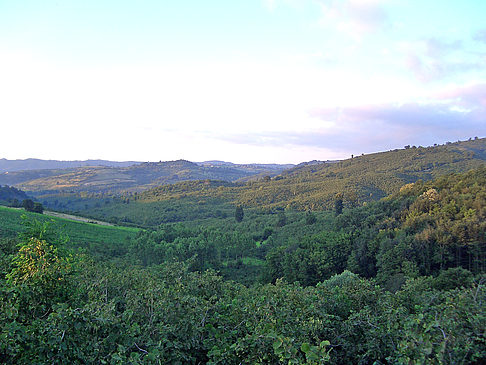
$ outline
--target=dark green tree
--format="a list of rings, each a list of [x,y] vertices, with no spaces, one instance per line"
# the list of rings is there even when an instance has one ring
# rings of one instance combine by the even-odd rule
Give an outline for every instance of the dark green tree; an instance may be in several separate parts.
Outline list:
[[[43,209],[44,211],[43,205],[41,203],[35,202],[32,210],[33,212],[43,214]]]
[[[235,213],[235,218],[236,222],[240,222],[242,221],[244,216],[244,212],[242,206],[238,205],[236,208]]]
[[[276,226],[278,227],[282,227],[286,225],[287,223],[287,218],[284,211],[280,211],[278,214],[278,220]]]
[[[24,199],[22,202],[22,207],[27,211],[32,212],[34,209],[34,202],[30,199]]]
[[[335,198],[334,205],[335,215],[337,216],[341,214],[342,214],[343,208],[343,201],[342,194],[337,194]]]

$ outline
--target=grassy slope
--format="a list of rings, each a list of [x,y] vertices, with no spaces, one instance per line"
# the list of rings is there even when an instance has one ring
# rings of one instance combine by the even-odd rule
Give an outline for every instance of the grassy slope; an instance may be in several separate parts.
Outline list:
[[[136,235],[138,229],[134,228],[114,226],[103,226],[95,224],[78,222],[66,219],[49,217],[41,214],[25,212],[23,209],[16,209],[0,206],[0,237],[16,237],[18,233],[24,230],[22,223],[22,215],[44,221],[51,221],[64,233],[68,235],[70,243],[77,247],[84,247],[102,245],[116,246],[121,245]]]

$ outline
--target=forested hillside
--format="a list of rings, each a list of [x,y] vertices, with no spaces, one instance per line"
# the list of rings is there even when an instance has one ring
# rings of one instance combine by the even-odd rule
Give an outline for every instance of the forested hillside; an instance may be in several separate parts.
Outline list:
[[[4,208],[0,212],[5,230],[0,231],[0,361],[7,363],[151,363],[233,364],[237,363],[294,364],[481,364],[485,362],[486,294],[486,166],[460,174],[448,174],[437,179],[406,184],[385,199],[356,207],[338,207],[328,211],[263,210],[243,207],[229,214],[214,200],[183,223],[162,224],[150,229],[122,233],[111,227],[85,226],[97,231],[90,246],[81,224],[56,228],[40,215],[30,214],[23,227],[14,215],[21,212]],[[201,190],[227,188],[224,184],[191,185]],[[108,228],[123,235],[117,239],[102,237],[100,229],[109,234]],[[78,236],[70,242],[66,237],[71,233]],[[172,205],[175,211],[185,206]],[[189,216],[181,211],[181,219]]]
[[[424,148],[420,147],[408,147],[404,149],[361,156],[338,162],[316,162],[300,165],[292,169],[288,169],[273,177],[267,176],[258,180],[244,183],[232,183],[208,179],[197,181],[189,181],[160,186],[140,193],[109,194],[79,193],[55,193],[38,195],[38,199],[51,209],[66,210],[83,214],[114,222],[129,223],[141,226],[155,226],[161,223],[178,222],[201,218],[221,218],[232,214],[235,206],[265,210],[287,209],[285,210],[316,211],[327,209],[334,209],[336,203],[348,207],[356,207],[399,191],[402,185],[420,180],[427,181],[454,172],[460,172],[486,165],[486,138]]]
[[[18,206],[24,199],[28,199],[28,197],[26,193],[14,187],[6,186],[1,186],[0,184],[0,205],[7,205]]]
[[[485,152],[486,148],[486,139],[474,140],[430,147],[408,147],[404,149],[360,156],[336,163],[326,163],[299,167],[295,169],[287,170],[269,182],[264,182],[241,189],[238,195],[238,203],[248,206],[281,206],[300,209],[319,209],[332,207],[337,194],[342,195],[345,204],[352,205],[359,205],[367,201],[376,200],[395,192],[404,184],[420,180],[428,180],[452,172],[463,172],[486,164]]]

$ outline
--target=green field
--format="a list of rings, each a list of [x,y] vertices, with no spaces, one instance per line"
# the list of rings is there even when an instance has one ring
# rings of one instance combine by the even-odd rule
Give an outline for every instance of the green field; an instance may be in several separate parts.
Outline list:
[[[10,238],[17,237],[18,233],[23,231],[25,227],[22,225],[24,215],[31,220],[36,219],[40,221],[51,221],[55,228],[63,235],[69,237],[69,242],[73,247],[80,248],[86,248],[95,253],[104,252],[109,249],[112,254],[114,249],[123,247],[126,243],[136,236],[139,229],[135,228],[116,226],[104,226],[90,223],[86,223],[60,218],[50,217],[40,214],[27,212],[22,209],[17,209],[0,206],[0,237],[5,237]]]

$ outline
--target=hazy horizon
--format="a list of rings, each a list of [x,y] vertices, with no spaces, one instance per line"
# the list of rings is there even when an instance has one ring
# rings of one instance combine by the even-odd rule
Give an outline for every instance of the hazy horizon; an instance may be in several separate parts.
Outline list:
[[[131,159],[125,160],[109,160],[102,158],[76,159],[72,160],[66,159],[44,159],[36,157],[31,157],[10,159],[0,156],[0,160],[16,161],[35,160],[48,161],[71,162],[103,161],[121,163],[147,163],[170,162],[184,160],[198,164],[199,163],[208,163],[212,162],[227,163],[232,163],[238,165],[266,164],[270,165],[274,164],[283,165],[296,165],[315,161],[322,162],[329,162],[350,159],[348,158],[359,157],[360,155],[352,154],[339,159],[330,159],[322,160],[314,159],[296,162],[295,163],[289,162],[271,162],[248,161],[238,162],[221,159],[199,160],[190,160],[183,158],[177,158],[169,160],[135,160]],[[470,137],[466,140],[448,141],[444,143],[435,143],[432,145],[407,145],[387,150],[369,152],[365,155],[383,153],[395,150],[404,149],[410,147],[433,147],[447,144],[448,143],[465,142],[469,140],[486,138],[476,136],[474,137]]]

